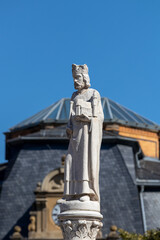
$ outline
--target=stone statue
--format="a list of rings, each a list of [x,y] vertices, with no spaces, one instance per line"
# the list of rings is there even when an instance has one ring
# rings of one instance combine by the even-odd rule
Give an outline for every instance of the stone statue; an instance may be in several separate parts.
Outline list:
[[[99,166],[100,148],[102,137],[103,112],[101,104],[101,99],[98,91],[90,88],[90,82],[87,65],[78,65],[72,64],[72,71],[74,82],[74,86],[77,91],[73,93],[70,103],[70,116],[66,131],[69,138],[70,139],[68,151],[65,161],[64,182],[64,195],[63,199],[58,200],[57,203],[60,204],[60,214],[58,215],[59,223],[63,233],[64,240],[95,240],[98,233],[103,225],[101,221],[103,217],[100,212],[99,181]]]
[[[70,117],[66,131],[69,138],[70,139],[68,151],[65,162],[64,192],[64,199],[69,200],[73,200],[77,199],[83,202],[88,201],[99,201],[99,165],[100,149],[102,137],[102,126],[104,117],[101,102],[100,94],[95,90],[90,88],[90,79],[88,73],[88,68],[86,64],[82,65],[78,65],[72,64],[72,73],[74,81],[74,87],[77,91],[73,93],[70,103]]]

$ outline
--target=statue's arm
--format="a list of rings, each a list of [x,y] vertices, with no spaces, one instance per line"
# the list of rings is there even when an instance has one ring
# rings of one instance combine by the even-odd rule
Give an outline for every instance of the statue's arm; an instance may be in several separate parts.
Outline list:
[[[66,129],[66,133],[68,138],[71,138],[73,132],[73,128],[72,125],[71,116],[70,116]]]
[[[86,122],[90,122],[92,118],[92,117],[87,116],[89,115],[83,114],[79,116],[76,116],[76,120],[79,121]]]
[[[69,119],[66,129],[66,133],[68,138],[71,138],[73,131],[72,116],[73,103],[74,93],[73,94],[71,98],[70,105],[70,110]]]
[[[99,119],[99,120],[103,122],[104,118],[104,115],[101,102],[101,97],[98,91],[96,90],[94,90],[93,99],[93,104],[92,102],[93,108],[93,119],[94,117]]]
[[[98,93],[98,98],[97,96],[98,102],[97,106],[98,104],[98,115],[99,121],[100,119],[103,123],[104,119],[104,115],[102,106],[101,101],[101,97],[99,93],[100,92],[96,92]]]

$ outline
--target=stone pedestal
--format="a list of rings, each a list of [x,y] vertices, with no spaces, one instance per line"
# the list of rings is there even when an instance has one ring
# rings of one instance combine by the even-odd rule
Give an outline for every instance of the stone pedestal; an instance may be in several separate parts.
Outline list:
[[[102,222],[101,221],[103,217],[100,213],[99,211],[100,207],[99,206],[99,202],[92,201],[88,201],[82,202],[78,200],[74,200],[72,201],[64,201],[60,204],[61,212],[59,215],[59,223],[63,233],[64,239],[65,240],[78,240],[82,239],[85,240],[95,240],[98,233],[102,226]]]

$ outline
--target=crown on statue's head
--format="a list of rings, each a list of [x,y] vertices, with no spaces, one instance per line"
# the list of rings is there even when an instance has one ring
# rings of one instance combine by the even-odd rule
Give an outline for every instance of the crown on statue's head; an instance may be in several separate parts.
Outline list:
[[[86,64],[82,65],[80,65],[72,64],[72,74],[76,75],[77,74],[88,74],[88,68]]]

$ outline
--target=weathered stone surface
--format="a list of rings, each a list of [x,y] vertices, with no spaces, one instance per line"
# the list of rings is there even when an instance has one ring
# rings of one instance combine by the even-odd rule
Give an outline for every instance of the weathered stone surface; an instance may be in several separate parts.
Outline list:
[[[90,220],[82,219],[78,220],[79,219],[75,220],[65,220],[61,222],[62,227],[61,227],[63,232],[64,238],[64,240],[68,240],[72,239],[77,240],[84,239],[88,240],[92,240],[96,239],[96,237],[99,231],[102,226],[102,224],[100,221],[96,220]]]
[[[65,201],[60,201],[61,205],[61,212],[72,210],[79,210],[90,211],[94,211],[92,210],[99,212],[100,210],[100,205],[98,201],[87,201],[83,202],[79,200],[73,200],[67,201],[63,200]]]
[[[64,199],[79,199],[82,201],[86,201],[90,200],[99,201],[99,161],[100,149],[102,137],[102,124],[104,119],[103,112],[101,104],[101,99],[98,91],[93,89],[89,89],[90,85],[90,81],[88,73],[88,69],[87,65],[78,65],[72,64],[72,72],[74,80],[74,86],[77,91],[72,94],[70,105],[70,117],[67,128],[67,134],[70,139],[70,141],[65,163],[64,192]]]
[[[71,100],[70,111],[70,117],[67,128],[67,134],[70,140],[68,151],[65,162],[64,183],[64,199],[60,200],[61,213],[59,215],[59,221],[65,240],[75,240],[84,239],[86,240],[95,239],[102,225],[101,221],[103,217],[100,213],[100,207],[99,200],[100,202],[99,189],[99,165],[100,149],[102,137],[102,126],[104,117],[99,93],[93,89],[89,89],[90,85],[90,82],[88,74],[88,69],[87,65],[78,65],[72,64],[72,70],[74,81],[74,86],[77,91],[73,93]]]

